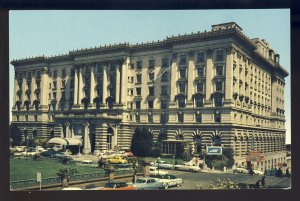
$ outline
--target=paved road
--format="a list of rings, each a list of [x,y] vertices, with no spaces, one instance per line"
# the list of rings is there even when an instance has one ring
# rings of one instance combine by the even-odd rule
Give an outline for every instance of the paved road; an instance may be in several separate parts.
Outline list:
[[[184,183],[182,186],[178,187],[170,188],[175,190],[192,189],[197,189],[201,188],[205,189],[209,188],[210,182],[211,181],[215,183],[216,183],[218,179],[228,179],[228,178],[232,181],[238,183],[255,184],[256,182],[262,178],[262,176],[254,175],[253,176],[244,174],[222,173],[196,173],[177,171],[168,170],[170,175],[171,174],[172,174],[183,179]],[[270,176],[266,176],[266,186],[269,187],[286,188],[290,187],[291,179],[292,178],[285,177],[277,178],[279,177]]]

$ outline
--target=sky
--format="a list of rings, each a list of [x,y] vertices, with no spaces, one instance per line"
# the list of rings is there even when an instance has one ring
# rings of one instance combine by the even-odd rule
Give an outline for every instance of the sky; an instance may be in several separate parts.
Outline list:
[[[162,40],[169,36],[206,30],[210,32],[212,24],[218,24],[228,22],[235,22],[242,27],[244,34],[250,38],[262,38],[266,40],[276,52],[280,54],[280,64],[290,73],[290,9],[274,9],[240,10],[184,10],[152,11],[51,11],[10,11],[9,16],[9,48],[10,60],[43,55],[48,56],[61,54],[65,54],[72,50],[92,47],[123,42],[128,42],[132,44],[150,41]],[[290,76],[286,77],[285,93],[286,127],[287,130],[286,143],[291,143],[291,117]],[[10,64],[10,108],[12,108],[12,103],[14,72],[13,66]]]

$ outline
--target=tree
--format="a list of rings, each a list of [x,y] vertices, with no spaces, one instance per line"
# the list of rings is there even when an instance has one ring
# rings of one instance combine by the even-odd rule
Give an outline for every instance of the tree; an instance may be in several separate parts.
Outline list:
[[[148,129],[144,127],[140,128],[136,128],[133,136],[131,145],[131,149],[134,155],[142,157],[149,156],[151,156],[152,152],[153,142],[153,136],[149,130],[149,129]]]
[[[234,164],[235,163],[234,158],[234,152],[232,148],[226,148],[224,149],[223,150],[223,155],[228,159],[227,162],[226,166],[228,167],[232,167]]]
[[[10,137],[12,140],[12,146],[20,146],[21,144],[22,138],[22,134],[20,130],[16,124],[11,124],[10,127]]]
[[[78,172],[76,168],[70,167],[66,167],[68,168],[60,168],[57,174],[59,177],[60,175],[61,180],[63,183],[63,187],[67,187],[69,183],[70,179],[70,177]]]
[[[167,138],[167,131],[165,130],[161,130],[157,138],[157,140],[155,144],[154,145],[154,149],[152,151],[152,156],[155,157],[160,157],[162,148],[163,148],[163,140],[166,140]]]

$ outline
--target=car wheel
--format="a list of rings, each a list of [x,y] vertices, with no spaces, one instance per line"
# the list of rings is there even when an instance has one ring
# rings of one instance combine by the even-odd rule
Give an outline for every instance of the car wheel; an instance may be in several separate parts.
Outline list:
[[[166,183],[164,186],[164,189],[168,189],[169,187],[168,183],[167,185]]]

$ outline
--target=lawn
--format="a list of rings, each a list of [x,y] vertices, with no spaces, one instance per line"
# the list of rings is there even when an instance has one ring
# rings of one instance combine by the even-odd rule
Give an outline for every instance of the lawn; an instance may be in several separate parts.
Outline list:
[[[27,160],[14,158],[10,158],[10,180],[13,181],[19,180],[36,179],[37,172],[41,172],[41,174],[43,178],[48,177],[56,177],[57,175],[58,170],[62,167],[70,166],[72,165],[63,165],[62,163],[53,161],[47,161],[45,160],[41,161]],[[78,171],[77,175],[78,174],[93,173],[99,172],[104,170],[96,168],[90,167],[85,167],[77,165],[73,165]]]

